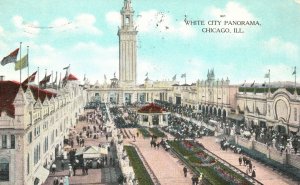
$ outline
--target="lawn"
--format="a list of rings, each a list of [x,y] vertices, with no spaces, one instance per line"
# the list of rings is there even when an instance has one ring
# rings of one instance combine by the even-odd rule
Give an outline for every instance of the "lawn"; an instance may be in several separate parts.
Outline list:
[[[138,184],[141,185],[154,185],[151,178],[143,164],[143,163],[139,157],[139,156],[136,150],[133,146],[124,146],[125,149],[127,153],[132,167],[133,167],[136,179],[138,180]]]

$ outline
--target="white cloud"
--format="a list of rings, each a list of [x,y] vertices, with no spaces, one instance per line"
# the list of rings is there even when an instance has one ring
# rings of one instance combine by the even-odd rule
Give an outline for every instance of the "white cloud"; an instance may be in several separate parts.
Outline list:
[[[53,21],[50,25],[50,26],[54,31],[59,32],[64,32],[68,31],[68,32],[87,33],[91,34],[98,35],[102,34],[102,31],[95,26],[96,20],[95,16],[94,15],[83,13],[85,14],[80,14],[76,16],[73,20],[70,20],[64,17],[58,18]]]
[[[112,11],[108,12],[105,16],[107,23],[115,26],[120,26],[121,24],[121,17],[120,12],[115,11]]]
[[[230,30],[230,34],[221,34],[223,33],[215,34],[210,34],[210,36],[213,35],[212,39],[213,38],[216,38],[218,41],[221,37],[225,42],[238,40],[247,38],[248,37],[254,33],[255,33],[260,29],[260,25],[233,25],[227,23],[225,26],[225,21],[258,21],[261,25],[261,22],[259,22],[259,19],[255,17],[252,13],[243,6],[240,4],[236,2],[231,1],[226,4],[224,8],[219,8],[214,6],[210,7],[207,11],[208,16],[211,20],[215,20],[222,21],[220,25],[210,25],[206,27],[215,28],[226,28]],[[242,29],[240,30],[244,33],[234,33],[233,27],[234,28]],[[224,15],[226,17],[221,17],[221,15],[223,16]]]
[[[0,37],[3,37],[4,35],[4,30],[0,25]]]
[[[263,42],[263,48],[267,50],[269,52],[273,54],[282,54],[288,58],[293,60],[297,60],[299,57],[299,51],[300,53],[299,47],[295,44],[291,42],[287,42],[275,37]]]
[[[15,27],[17,30],[15,34],[18,36],[23,37],[31,37],[31,38],[36,36],[40,33],[39,22],[37,21],[32,21],[30,22],[24,21],[23,17],[17,15],[12,18],[12,22]]]

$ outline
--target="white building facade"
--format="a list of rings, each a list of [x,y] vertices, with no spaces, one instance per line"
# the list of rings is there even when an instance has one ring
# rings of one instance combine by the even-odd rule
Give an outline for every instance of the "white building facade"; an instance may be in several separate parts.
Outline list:
[[[49,89],[48,91],[36,88],[33,90],[29,88],[26,89],[20,88],[20,84],[8,84],[13,88],[17,88],[17,92],[13,100],[12,105],[7,105],[7,107],[1,107],[0,128],[0,160],[1,174],[0,185],[16,184],[17,185],[27,185],[40,184],[44,182],[48,176],[50,166],[60,153],[64,146],[63,141],[67,136],[69,132],[69,128],[75,125],[77,121],[77,117],[83,111],[82,108],[85,104],[86,94],[76,81],[68,81],[66,86],[56,91]],[[0,86],[10,81],[5,82],[1,81]]]

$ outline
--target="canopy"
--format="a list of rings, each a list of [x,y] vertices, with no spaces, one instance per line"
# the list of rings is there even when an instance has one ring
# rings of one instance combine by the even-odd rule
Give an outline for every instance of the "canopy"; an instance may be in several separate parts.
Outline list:
[[[76,152],[75,156],[83,155],[83,158],[98,158],[102,156],[100,155],[107,155],[108,153],[107,148],[100,147],[94,146],[87,146],[89,147],[85,147],[79,148]]]
[[[239,114],[230,114],[226,117],[232,119],[239,121],[242,121],[244,118],[244,116]]]
[[[36,174],[36,178],[35,181],[39,183],[40,182],[45,182],[49,174],[49,170],[45,169],[43,166],[39,166],[35,174]]]

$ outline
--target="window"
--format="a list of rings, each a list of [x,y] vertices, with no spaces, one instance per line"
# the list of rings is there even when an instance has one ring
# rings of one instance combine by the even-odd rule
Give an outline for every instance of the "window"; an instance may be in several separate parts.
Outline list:
[[[2,135],[2,148],[7,148],[7,135]]]
[[[15,135],[11,135],[11,149],[15,149]]]
[[[297,108],[294,108],[294,121],[297,121]]]
[[[3,181],[9,181],[9,162],[5,159],[0,159],[0,182]]]
[[[32,131],[28,133],[28,143],[30,144],[32,141]]]
[[[126,25],[130,24],[129,23],[129,17],[126,17],[125,22]]]

